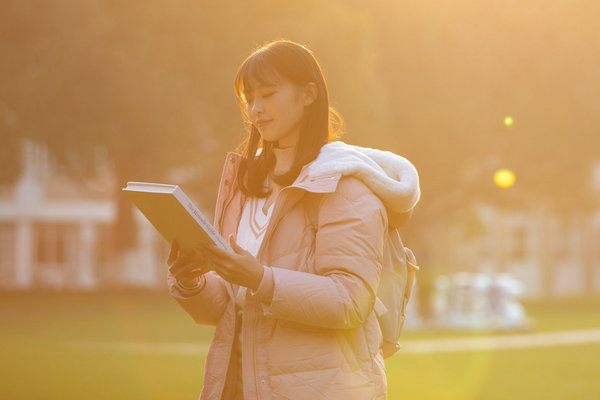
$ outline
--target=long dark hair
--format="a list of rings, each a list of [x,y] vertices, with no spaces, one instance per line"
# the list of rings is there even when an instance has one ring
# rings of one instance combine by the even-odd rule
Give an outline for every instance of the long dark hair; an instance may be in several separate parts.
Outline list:
[[[257,82],[261,84],[276,84],[282,80],[286,80],[298,86],[303,86],[311,82],[316,84],[317,98],[307,107],[300,127],[300,137],[291,169],[283,175],[270,175],[274,181],[283,186],[290,185],[298,176],[303,166],[312,161],[318,156],[321,147],[341,134],[344,125],[342,117],[329,105],[329,95],[322,71],[312,52],[305,47],[289,40],[276,40],[259,48],[246,58],[239,68],[234,81],[234,87],[248,132],[247,138],[242,144],[244,148],[237,178],[239,188],[248,196],[265,197],[270,193],[263,188],[266,177],[274,167],[275,157],[272,150],[276,143],[263,141],[257,128],[251,124],[247,114],[244,94],[253,90],[250,82]],[[262,147],[262,152],[257,156],[257,150]]]

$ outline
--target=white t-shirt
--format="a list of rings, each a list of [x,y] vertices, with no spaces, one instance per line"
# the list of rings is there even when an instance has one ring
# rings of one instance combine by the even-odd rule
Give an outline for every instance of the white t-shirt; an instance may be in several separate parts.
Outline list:
[[[266,230],[269,221],[272,213],[275,202],[271,204],[266,215],[263,210],[267,198],[248,197],[244,205],[238,228],[236,240],[238,245],[249,252],[256,257],[262,243]],[[246,287],[241,287],[237,294],[236,300],[236,304],[238,308],[242,309],[246,292]]]
[[[266,214],[262,211],[267,198],[249,197],[246,201],[243,209],[238,229],[236,241],[241,247],[248,251],[254,256],[256,256],[262,242],[273,209],[274,203],[270,206]]]

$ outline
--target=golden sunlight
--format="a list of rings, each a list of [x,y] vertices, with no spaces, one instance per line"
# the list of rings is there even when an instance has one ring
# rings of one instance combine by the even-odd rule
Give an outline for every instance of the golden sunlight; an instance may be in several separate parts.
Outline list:
[[[508,169],[503,168],[496,171],[493,178],[496,185],[501,188],[508,188],[514,185],[516,178],[514,172]]]

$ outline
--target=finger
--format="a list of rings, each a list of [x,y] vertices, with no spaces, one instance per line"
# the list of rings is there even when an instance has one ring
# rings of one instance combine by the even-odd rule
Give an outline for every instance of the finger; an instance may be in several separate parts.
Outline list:
[[[196,267],[196,265],[195,264],[187,263],[176,263],[176,264],[170,267],[169,270],[175,277],[179,276],[182,272],[190,269]]]
[[[204,254],[214,260],[215,258],[219,258],[228,259],[228,260],[233,259],[234,254],[222,249],[217,246],[213,244],[207,243],[209,244],[204,244],[203,243],[202,248],[205,252]]]
[[[179,280],[191,280],[205,274],[209,271],[205,269],[196,267],[197,268],[191,268],[190,270],[182,271],[177,275],[176,274],[176,279]]]
[[[221,260],[211,265],[212,269],[220,276],[226,280],[231,282],[237,274],[238,269],[236,268],[235,264],[229,262],[225,262]]]
[[[194,252],[190,251],[182,251],[179,256],[171,266],[169,269],[171,272],[177,271],[182,267],[190,264],[193,265],[202,265],[206,263],[206,259],[203,257],[193,257],[195,256]]]
[[[240,255],[244,255],[248,252],[247,251],[238,245],[233,236],[233,234],[230,234],[229,237],[229,244],[236,254]]]
[[[176,278],[182,276],[189,274],[195,271],[199,271],[207,272],[210,270],[206,265],[201,265],[194,263],[187,263],[189,264],[180,265],[176,267],[171,267],[169,270]],[[200,272],[197,274],[201,274]]]
[[[176,240],[171,241],[171,246],[167,261],[167,264],[170,265],[175,262],[175,261],[179,255],[179,248],[178,244]]]
[[[235,283],[235,277],[230,271],[226,270],[219,270],[215,269],[216,274],[218,275],[225,280],[232,283]]]
[[[228,260],[221,258],[214,258],[210,263],[210,265],[211,269],[217,272],[224,272],[230,269],[231,269],[231,265],[234,264],[229,260]]]

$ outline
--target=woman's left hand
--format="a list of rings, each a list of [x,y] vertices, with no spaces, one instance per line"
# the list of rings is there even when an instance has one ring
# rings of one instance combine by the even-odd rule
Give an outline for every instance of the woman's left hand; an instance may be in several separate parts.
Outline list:
[[[229,282],[255,290],[258,288],[264,273],[264,267],[253,255],[239,246],[230,234],[229,239],[230,246],[234,250],[235,254],[228,252],[209,242],[202,242],[199,247],[203,250],[203,254],[208,258],[210,266],[216,273]]]

